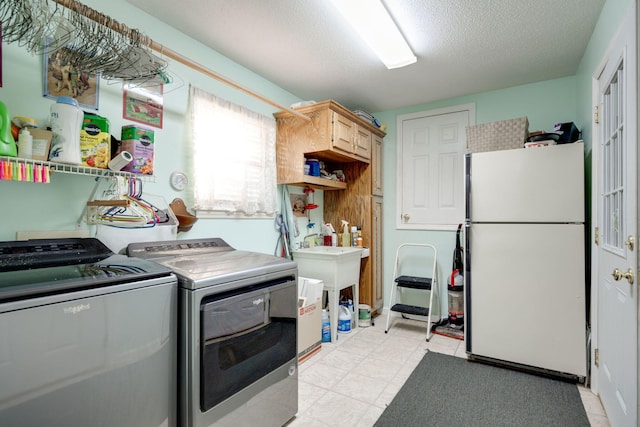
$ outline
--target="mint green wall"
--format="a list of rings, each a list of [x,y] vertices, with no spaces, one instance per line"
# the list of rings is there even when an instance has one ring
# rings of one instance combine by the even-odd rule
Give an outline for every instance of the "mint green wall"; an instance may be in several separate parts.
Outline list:
[[[455,241],[455,231],[412,231],[396,229],[396,217],[401,214],[396,210],[397,134],[396,120],[399,115],[464,104],[474,103],[476,108],[476,124],[525,116],[529,118],[529,130],[551,130],[554,123],[574,121],[583,134],[585,140],[587,180],[590,180],[591,118],[591,77],[599,63],[624,14],[634,0],[607,0],[591,40],[575,76],[568,77],[461,97],[389,111],[373,113],[380,122],[387,124],[387,135],[384,140],[383,178],[384,192],[383,220],[384,244],[384,259],[383,268],[386,306],[392,281],[396,247],[405,242],[425,242],[434,244],[438,248],[439,280],[443,290],[440,295],[446,295],[446,277],[450,272]],[[447,313],[446,297],[441,302],[442,313]],[[587,197],[590,190],[587,181]]]
[[[385,301],[388,296],[388,285],[392,278],[395,249],[401,242],[414,241],[432,242],[438,247],[441,285],[450,267],[455,234],[451,232],[401,231],[395,229],[396,149],[396,119],[398,115],[462,104],[475,103],[477,124],[527,115],[531,130],[548,129],[556,122],[574,121],[583,130],[586,146],[590,148],[591,76],[614,33],[621,18],[633,0],[608,0],[576,76],[472,95],[373,114],[388,126],[384,147],[384,255]],[[52,177],[52,183],[48,185],[0,181],[0,195],[2,202],[0,240],[14,240],[16,230],[54,230],[75,229],[77,220],[95,182],[91,177],[58,174]],[[188,142],[185,135],[189,83],[266,115],[276,110],[269,106],[171,60],[169,69],[175,82],[165,88],[164,129],[156,131],[156,182],[145,185],[146,192],[161,195],[168,201],[181,196],[190,207],[192,201],[187,193],[172,190],[168,182],[169,174],[175,170],[189,171]],[[133,7],[124,0],[101,1],[88,0],[83,3],[127,25],[140,30],[156,41],[284,105],[288,105],[300,99],[253,73]],[[52,100],[42,98],[42,57],[29,54],[16,43],[3,46],[3,86],[0,90],[0,99],[9,107],[11,114],[35,117],[42,123],[46,120]],[[236,247],[270,253],[275,247],[277,234],[272,220],[209,220],[201,219],[190,232],[178,234],[180,238],[221,237]],[[118,136],[120,127],[126,123],[122,118],[122,95],[120,83],[102,80],[101,85],[99,114],[110,118],[112,133]],[[298,220],[302,234],[306,234],[306,218]],[[322,203],[322,194],[316,194],[315,203]]]
[[[186,110],[190,83],[226,99],[266,115],[271,115],[276,109],[173,61],[169,61],[169,71],[175,82],[165,87],[164,106],[164,127],[155,131],[155,168],[156,182],[144,185],[145,193],[162,195],[168,203],[176,197],[183,197],[188,207],[192,206],[192,199],[187,192],[176,192],[169,186],[169,174],[176,170],[189,171]],[[60,174],[54,174],[49,185],[30,183],[0,181],[0,197],[2,201],[0,240],[13,240],[17,230],[73,230],[94,185],[95,181],[92,177]],[[88,0],[83,3],[124,24],[139,30],[157,42],[283,105],[289,105],[299,99],[275,85],[142,12],[123,0],[102,1]],[[9,44],[3,43],[3,84],[0,90],[0,100],[6,104],[12,116],[27,116],[36,118],[41,124],[46,122],[53,101],[42,97],[42,58],[38,55],[32,55],[16,43]],[[273,220],[242,220],[200,219],[190,232],[177,234],[179,238],[222,237],[235,247],[269,253],[273,253],[278,235]],[[131,124],[122,118],[122,82],[101,80],[98,114],[109,118],[111,133],[119,138],[121,125]],[[210,131],[215,138],[215,128]],[[81,228],[91,228],[82,223]]]
[[[387,304],[390,286],[392,282],[396,248],[403,243],[410,242],[434,244],[438,251],[439,280],[443,290],[440,295],[445,296],[446,277],[450,273],[453,251],[455,247],[455,232],[447,231],[413,231],[396,229],[396,219],[400,213],[396,211],[397,127],[396,120],[399,115],[471,103],[475,104],[477,124],[526,116],[529,121],[529,130],[552,130],[554,123],[573,121],[577,123],[576,102],[576,80],[573,76],[559,79],[461,97],[390,111],[375,113],[374,116],[380,121],[387,124],[387,134],[384,140],[383,178],[384,192],[383,218],[384,242],[384,264],[385,304]],[[442,298],[442,311],[446,313],[446,298]]]

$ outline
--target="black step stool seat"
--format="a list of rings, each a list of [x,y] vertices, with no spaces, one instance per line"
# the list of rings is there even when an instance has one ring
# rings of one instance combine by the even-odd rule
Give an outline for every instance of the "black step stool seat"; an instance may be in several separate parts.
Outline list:
[[[423,277],[401,275],[396,278],[395,281],[399,287],[402,287],[416,289],[423,289],[430,290],[432,285],[432,279]]]
[[[429,308],[427,307],[418,306],[405,304],[399,304],[395,304],[389,309],[392,311],[401,313],[406,314],[424,316],[429,316]]]

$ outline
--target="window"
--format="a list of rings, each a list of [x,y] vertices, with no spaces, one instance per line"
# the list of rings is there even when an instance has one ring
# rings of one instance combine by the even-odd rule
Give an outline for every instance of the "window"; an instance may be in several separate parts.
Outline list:
[[[200,217],[212,216],[217,217],[250,217],[273,216],[276,210],[276,191],[277,193],[275,138],[276,130],[275,119],[251,111],[192,86],[190,91],[191,99],[191,123],[193,143],[195,209]]]

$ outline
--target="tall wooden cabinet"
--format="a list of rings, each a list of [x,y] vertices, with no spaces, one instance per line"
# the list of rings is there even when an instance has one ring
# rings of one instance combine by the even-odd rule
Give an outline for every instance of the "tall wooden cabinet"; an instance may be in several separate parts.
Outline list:
[[[350,225],[358,225],[362,228],[363,246],[370,248],[370,256],[362,260],[359,293],[359,304],[369,304],[374,312],[381,312],[383,303],[382,262],[382,144],[385,133],[334,101],[330,100],[295,109],[312,119],[308,121],[288,112],[276,113],[277,129],[277,167],[279,184],[306,186],[324,190],[324,220],[331,223],[338,229],[342,220],[347,220]],[[324,161],[329,171],[342,170],[345,176],[345,182],[337,182],[322,178],[304,175],[304,158]]]

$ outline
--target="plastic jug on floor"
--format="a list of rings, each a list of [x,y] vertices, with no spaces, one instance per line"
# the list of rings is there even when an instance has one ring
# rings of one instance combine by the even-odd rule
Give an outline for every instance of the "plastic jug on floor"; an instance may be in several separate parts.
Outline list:
[[[347,333],[351,332],[351,313],[346,305],[340,305],[339,308],[338,324],[337,331],[340,333]]]

